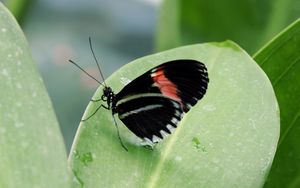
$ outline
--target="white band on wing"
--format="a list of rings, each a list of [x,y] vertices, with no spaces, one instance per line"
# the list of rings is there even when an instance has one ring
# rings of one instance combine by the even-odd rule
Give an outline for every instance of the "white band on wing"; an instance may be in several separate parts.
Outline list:
[[[146,111],[156,109],[164,106],[160,104],[156,104],[154,105],[150,105],[143,107],[133,110],[129,111],[119,115],[120,120],[121,119],[126,118],[126,117],[131,115],[134,114],[141,113],[139,112]]]

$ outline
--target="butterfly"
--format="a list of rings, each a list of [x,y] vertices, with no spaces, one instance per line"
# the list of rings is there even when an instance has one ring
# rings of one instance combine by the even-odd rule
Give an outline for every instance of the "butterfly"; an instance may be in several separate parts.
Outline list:
[[[176,59],[159,65],[153,68],[136,78],[126,85],[120,92],[116,93],[108,86],[99,82],[103,86],[103,93],[100,99],[92,101],[97,102],[101,101],[107,104],[101,104],[87,119],[93,116],[102,107],[111,111],[113,117],[117,114],[119,118],[130,131],[140,138],[151,144],[157,143],[163,140],[167,136],[175,131],[184,114],[188,112],[205,94],[208,87],[209,80],[206,66],[202,62],[191,59]],[[102,77],[102,73],[97,60],[94,54],[90,38],[89,37],[90,47]],[[74,64],[90,76],[95,79],[75,63],[70,60],[70,62]],[[121,140],[122,146],[126,149]],[[120,136],[118,131],[120,141]]]

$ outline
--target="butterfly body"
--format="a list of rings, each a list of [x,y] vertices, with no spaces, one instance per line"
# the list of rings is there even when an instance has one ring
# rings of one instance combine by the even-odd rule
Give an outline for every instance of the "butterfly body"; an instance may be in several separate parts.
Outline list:
[[[208,82],[209,82],[207,70],[204,64],[195,60],[177,60],[173,61],[167,62],[151,69],[135,79],[125,86],[119,93],[115,94],[111,88],[107,86],[104,87],[101,100],[107,103],[106,109],[112,110],[113,115],[118,114],[119,119],[123,122],[128,129],[132,131],[135,135],[148,142],[152,143],[156,143],[160,141],[175,130],[183,115],[203,97],[206,91]]]

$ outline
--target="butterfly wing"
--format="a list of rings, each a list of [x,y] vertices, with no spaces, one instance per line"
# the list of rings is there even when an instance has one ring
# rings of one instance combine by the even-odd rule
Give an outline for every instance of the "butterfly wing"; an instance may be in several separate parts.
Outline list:
[[[183,114],[183,111],[178,101],[171,99],[160,94],[150,93],[148,94],[139,95],[135,95],[126,98],[122,100],[118,101],[116,109],[118,112],[119,119],[136,135],[142,139],[150,141],[154,143],[158,142],[163,139],[167,135],[172,133],[181,119]]]
[[[180,102],[184,112],[188,112],[192,106],[194,106],[197,102],[199,100],[203,97],[206,92],[209,80],[207,70],[204,64],[194,60],[179,60],[170,62],[163,64],[152,70],[153,73],[151,74],[153,81],[154,79],[155,84],[160,90],[162,94]]]
[[[148,71],[142,75],[135,79],[124,87],[116,96],[117,101],[132,95],[148,93],[159,93],[174,100],[177,100],[181,105],[184,111],[187,112],[193,106],[203,97],[206,92],[209,80],[207,70],[204,64],[198,61],[194,60],[176,60],[164,63]]]
[[[146,138],[153,142],[159,141],[163,136],[161,132],[166,133],[172,132],[168,128],[172,129],[176,127],[182,116],[183,112],[188,112],[190,108],[196,104],[205,94],[209,80],[207,70],[204,64],[195,60],[176,60],[174,61],[166,62],[148,71],[128,84],[115,96],[116,108],[112,113],[118,113],[120,120],[134,133],[141,138]]]

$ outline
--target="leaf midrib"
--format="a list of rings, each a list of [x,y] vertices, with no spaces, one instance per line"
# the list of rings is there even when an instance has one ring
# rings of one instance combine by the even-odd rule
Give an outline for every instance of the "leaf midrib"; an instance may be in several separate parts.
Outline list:
[[[183,126],[180,126],[181,122],[177,127],[175,131],[171,137],[168,143],[164,149],[165,149],[165,151],[161,157],[153,172],[153,173],[148,181],[149,183],[150,184],[146,185],[146,188],[156,188],[157,186],[157,182],[163,170],[164,162],[167,158],[171,151],[171,149],[173,146],[178,136],[179,132],[181,132]],[[213,60],[212,61],[210,69],[210,72],[214,72],[212,71],[215,66],[214,66],[216,63],[218,58],[219,58],[222,51],[219,48],[218,51],[216,53],[215,59]],[[183,120],[182,118],[181,123]]]
[[[274,53],[278,51],[279,48],[283,46],[283,45],[287,43],[296,35],[297,35],[298,32],[300,32],[300,29],[298,29],[293,32],[291,32],[291,33],[288,37],[284,39],[277,45],[276,46],[276,47],[271,49],[270,53],[263,58],[264,59],[259,62],[256,62],[262,67],[263,67],[265,63],[269,60],[269,58],[273,56]],[[252,58],[256,60],[259,55],[257,54],[255,54]],[[267,45],[268,47],[272,42]],[[262,52],[264,50],[263,48]]]

